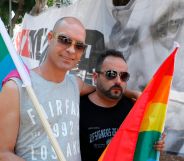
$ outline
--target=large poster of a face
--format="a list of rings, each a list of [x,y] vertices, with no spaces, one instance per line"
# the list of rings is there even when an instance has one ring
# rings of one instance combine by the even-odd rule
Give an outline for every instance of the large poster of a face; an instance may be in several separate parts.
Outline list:
[[[169,54],[173,47],[174,41],[179,42],[180,46],[179,52],[177,56],[174,77],[172,87],[175,92],[171,97],[175,99],[170,99],[169,105],[170,107],[167,114],[166,126],[165,130],[167,133],[166,150],[174,154],[183,155],[184,151],[183,141],[184,131],[183,124],[184,122],[183,117],[184,113],[182,108],[184,104],[184,93],[184,83],[183,85],[184,77],[184,15],[184,0],[156,0],[152,1],[148,0],[130,0],[126,6],[113,7],[112,12],[113,16],[116,21],[110,33],[108,47],[117,49],[122,51],[127,60],[129,66],[129,70],[131,74],[131,78],[129,82],[130,89],[131,88],[142,90],[146,85],[155,71],[162,62]],[[182,93],[179,94],[175,91],[179,91]],[[180,99],[176,99],[177,96]]]
[[[183,41],[184,28],[183,24],[184,16],[184,1],[180,0],[161,0],[163,1],[156,0],[152,1],[138,0],[131,0],[127,6],[114,7],[112,11],[113,15],[117,22],[114,25],[110,34],[109,43],[109,47],[117,49],[122,51],[126,58],[128,62],[131,75],[131,79],[129,85],[133,88],[138,89],[142,89],[147,83],[150,79],[156,69],[167,56],[173,47],[174,41],[178,41],[181,45],[180,52],[178,55],[176,66],[176,70],[173,83],[173,87],[175,90],[184,91],[183,78],[184,80],[183,72],[182,68],[184,65],[181,58],[183,58],[183,47],[184,39]]]

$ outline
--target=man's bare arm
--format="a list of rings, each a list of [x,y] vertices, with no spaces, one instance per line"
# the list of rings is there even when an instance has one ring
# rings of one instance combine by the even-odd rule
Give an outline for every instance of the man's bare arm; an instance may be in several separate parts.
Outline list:
[[[86,83],[83,81],[82,82],[82,78],[81,80],[78,76],[77,79],[79,86],[80,94],[81,96],[87,94],[91,93],[91,92],[95,91],[95,87]]]
[[[134,90],[126,89],[125,93],[125,97],[126,96],[129,98],[131,98],[135,101],[139,98],[142,93],[143,92],[141,92]]]
[[[16,142],[17,137],[19,128],[19,94],[17,86],[14,81],[8,81],[3,87],[1,92],[0,93],[0,160],[3,161],[23,161],[25,160],[21,158],[14,154],[14,149]]]

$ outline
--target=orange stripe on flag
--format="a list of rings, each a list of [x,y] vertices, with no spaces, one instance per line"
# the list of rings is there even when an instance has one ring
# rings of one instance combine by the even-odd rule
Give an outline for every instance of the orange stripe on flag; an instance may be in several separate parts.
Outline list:
[[[154,89],[155,95],[153,98],[152,102],[159,103],[165,103],[165,105],[168,101],[168,97],[170,89],[172,78],[172,76],[165,76],[162,80],[159,87]]]

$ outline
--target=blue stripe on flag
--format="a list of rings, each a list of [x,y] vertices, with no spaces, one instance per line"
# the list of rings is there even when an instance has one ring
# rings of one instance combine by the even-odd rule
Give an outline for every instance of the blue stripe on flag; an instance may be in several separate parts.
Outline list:
[[[14,64],[10,55],[8,54],[0,63],[0,92],[2,87],[2,82],[5,77],[13,70],[16,69]]]

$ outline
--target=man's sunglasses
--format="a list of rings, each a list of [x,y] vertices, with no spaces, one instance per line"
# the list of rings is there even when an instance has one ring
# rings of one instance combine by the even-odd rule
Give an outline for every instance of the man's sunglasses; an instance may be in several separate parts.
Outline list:
[[[127,72],[121,72],[117,73],[119,72],[112,70],[108,70],[104,72],[100,71],[99,71],[96,73],[103,74],[104,74],[107,80],[111,80],[115,79],[119,74],[121,81],[127,82],[129,80],[130,74]]]
[[[83,52],[84,52],[87,47],[87,44],[84,43],[80,41],[73,40],[68,36],[61,33],[58,34],[54,33],[55,38],[57,38],[58,43],[59,43],[66,46],[67,48],[71,46],[72,45],[74,45],[76,50]]]

